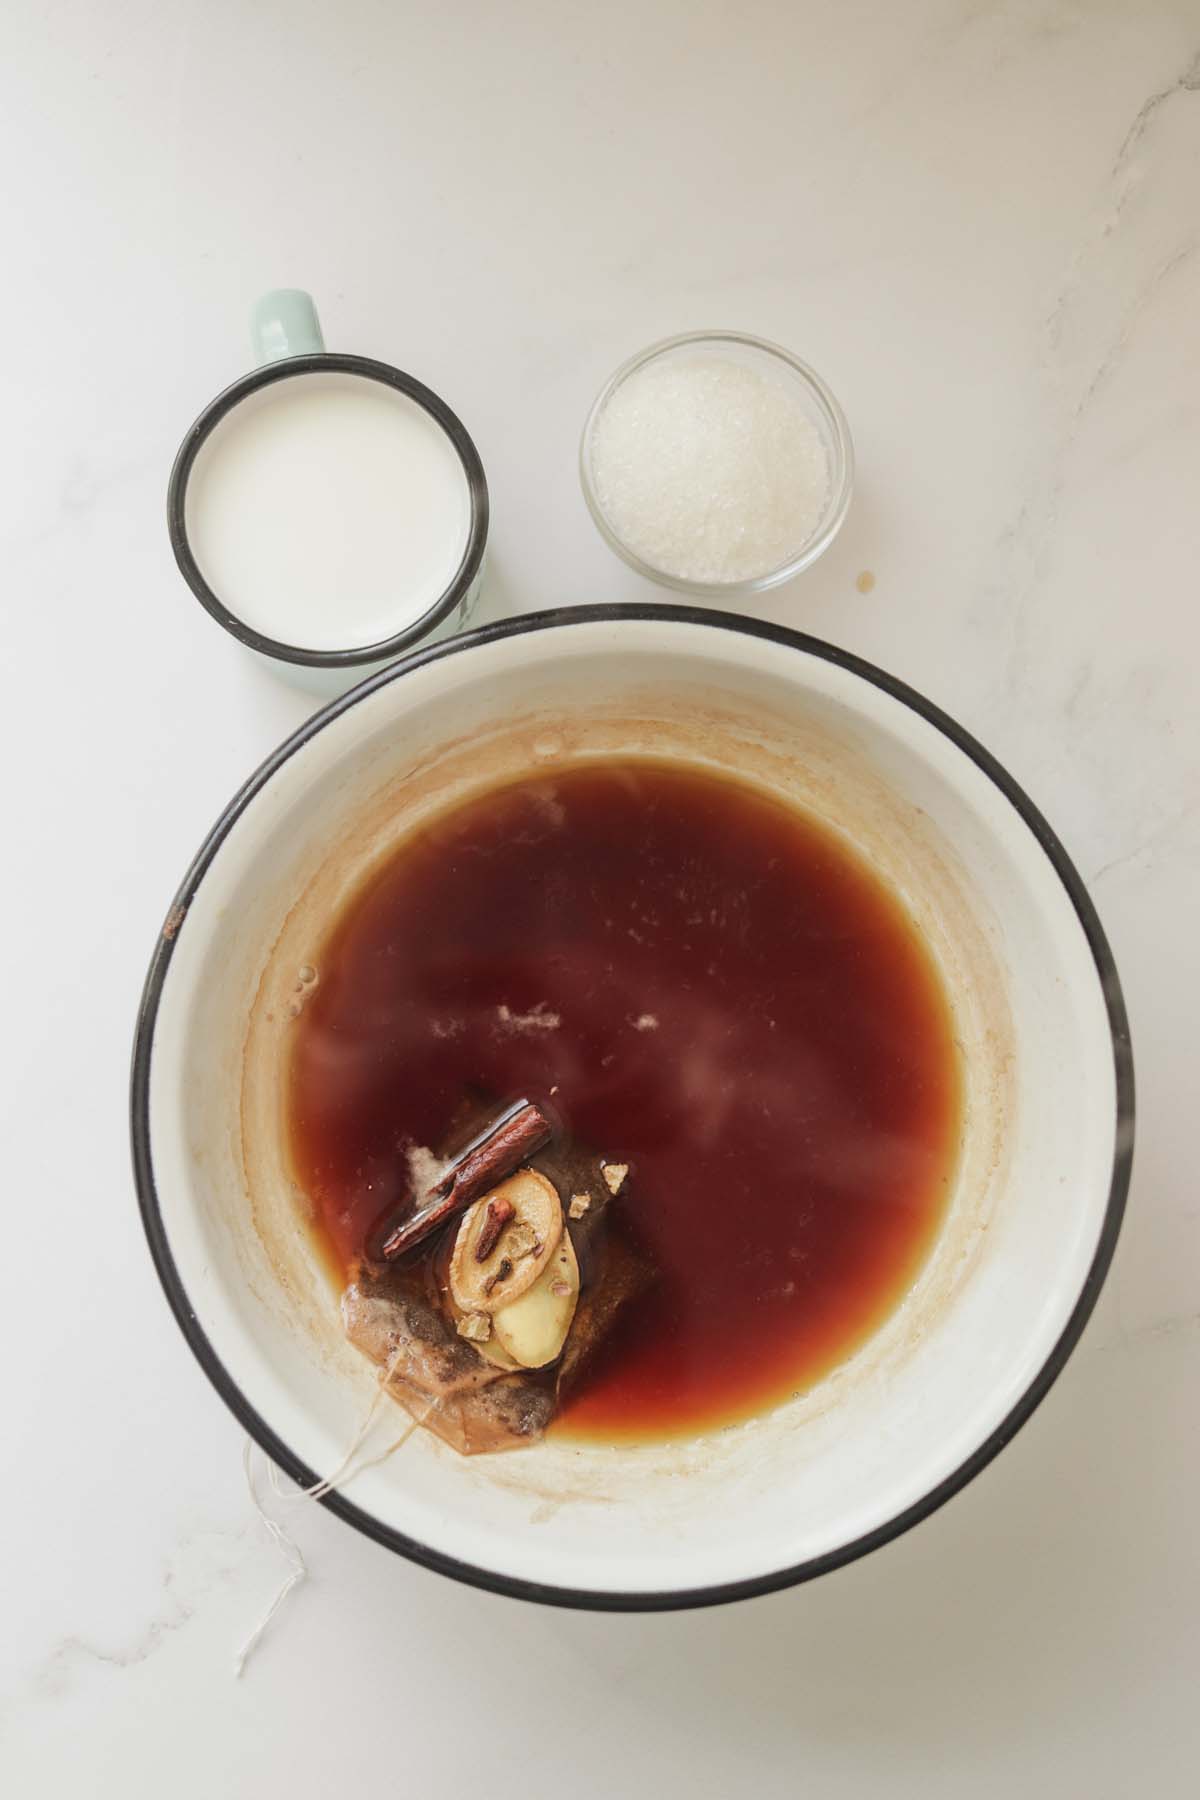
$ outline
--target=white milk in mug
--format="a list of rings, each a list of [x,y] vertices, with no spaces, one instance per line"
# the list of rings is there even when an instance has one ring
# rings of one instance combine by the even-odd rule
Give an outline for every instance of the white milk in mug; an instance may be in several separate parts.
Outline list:
[[[219,397],[197,423],[180,452],[172,478],[169,509],[175,553],[185,576],[206,608],[279,673],[317,693],[337,693],[410,649],[462,628],[477,597],[487,522],[487,491],[475,447],[455,417],[431,392],[390,366],[315,350],[296,355],[290,349]]]

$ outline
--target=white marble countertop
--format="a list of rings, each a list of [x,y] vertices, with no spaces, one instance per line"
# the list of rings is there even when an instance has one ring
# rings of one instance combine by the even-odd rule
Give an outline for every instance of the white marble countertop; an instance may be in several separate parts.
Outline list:
[[[1200,474],[1200,15],[1193,0],[863,0],[843,7],[772,0],[615,0],[607,6],[197,0],[9,1],[0,103],[3,381],[0,579],[4,701],[3,1335],[5,1472],[0,1540],[0,1782],[13,1796],[524,1794],[952,1796],[1192,1794],[1200,1749],[1197,1496],[1200,1382],[1195,1028],[1200,870],[1197,571]],[[201,404],[250,362],[244,317],[260,290],[288,282],[313,289],[332,345],[394,359],[441,390],[475,434],[491,479],[495,519],[486,614],[650,594],[598,541],[576,486],[576,434],[594,390],[621,357],[659,335],[716,323],[781,339],[825,373],[850,414],[861,466],[855,507],[833,552],[758,609],[881,661],[952,711],[1002,758],[1052,819],[1091,885],[1126,981],[1140,1085],[1140,1133],[1130,1210],[1113,1274],[1081,1347],[1032,1424],[962,1496],[900,1542],[808,1587],[711,1613],[633,1618],[569,1614],[491,1598],[406,1565],[314,1507],[296,1525],[310,1573],[238,1683],[231,1658],[283,1571],[246,1498],[239,1431],[192,1360],[157,1287],[134,1204],[124,1126],[127,1056],[141,976],[167,901],[200,837],[244,775],[306,712],[305,701],[254,668],[186,595],[166,544],[163,485],[176,443]]]

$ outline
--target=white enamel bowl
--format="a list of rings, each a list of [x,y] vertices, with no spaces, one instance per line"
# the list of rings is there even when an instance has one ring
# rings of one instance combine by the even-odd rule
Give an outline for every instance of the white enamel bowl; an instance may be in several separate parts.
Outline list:
[[[953,722],[889,677],[826,645],[759,623],[687,608],[639,606],[572,610],[518,619],[418,654],[366,682],[309,722],[260,769],[222,815],[183,882],[154,953],[138,1027],[132,1083],[133,1158],[149,1243],[174,1313],[205,1372],[249,1432],[292,1477],[306,1485],[338,1466],[372,1396],[372,1371],[340,1341],[334,1288],[303,1227],[281,1127],[281,1077],[296,967],[313,957],[342,897],[421,814],[506,775],[599,754],[668,755],[736,770],[824,816],[899,890],[944,972],[962,1051],[967,1101],[959,1169],[945,1227],[928,1265],[896,1313],[852,1359],[813,1390],[752,1423],[680,1445],[621,1449],[548,1442],[510,1455],[463,1460],[423,1432],[324,1504],[380,1542],[435,1569],[510,1594],[565,1604],[632,1609],[700,1604],[764,1591],[817,1574],[877,1546],[929,1513],[979,1471],[1033,1411],[1073,1349],[1103,1281],[1119,1228],[1132,1153],[1132,1070],[1125,1015],[1113,961],[1084,888],[1053,833],[1005,772]]]

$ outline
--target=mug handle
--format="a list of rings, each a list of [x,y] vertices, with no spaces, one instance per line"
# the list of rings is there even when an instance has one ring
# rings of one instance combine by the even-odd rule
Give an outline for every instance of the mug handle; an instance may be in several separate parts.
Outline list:
[[[295,289],[283,289],[270,291],[256,303],[251,313],[251,334],[258,364],[262,365],[286,358],[323,353],[325,346],[314,301],[306,291]]]

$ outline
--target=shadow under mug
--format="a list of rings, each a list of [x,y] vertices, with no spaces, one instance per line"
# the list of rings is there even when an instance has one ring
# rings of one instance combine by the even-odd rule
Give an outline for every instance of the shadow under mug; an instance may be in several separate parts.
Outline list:
[[[259,364],[215,397],[194,422],[179,448],[170,475],[167,498],[168,531],[176,563],[196,598],[216,621],[279,674],[310,691],[326,696],[335,695],[414,648],[452,635],[467,625],[478,597],[489,525],[489,496],[483,467],[474,443],[456,414],[424,384],[392,365],[362,356],[326,351],[313,299],[303,290],[276,290],[262,297],[252,312],[252,335]],[[187,528],[187,491],[197,456],[215,428],[241,403],[276,383],[333,373],[377,382],[400,393],[421,407],[443,429],[462,465],[469,493],[470,521],[462,558],[447,587],[426,611],[390,637],[370,644],[336,649],[311,649],[266,636],[232,611],[210,585],[194,553]]]

